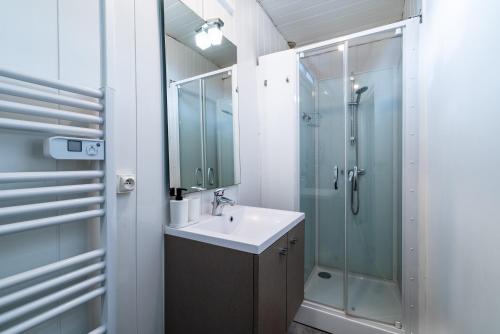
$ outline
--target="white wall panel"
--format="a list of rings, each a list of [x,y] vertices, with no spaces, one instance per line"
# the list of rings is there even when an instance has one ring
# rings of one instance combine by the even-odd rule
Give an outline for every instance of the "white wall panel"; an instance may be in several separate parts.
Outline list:
[[[286,50],[288,47],[287,43],[283,37],[278,31],[269,17],[265,12],[260,5],[257,8],[256,14],[258,23],[257,24],[257,35],[258,55],[260,56],[284,50]]]
[[[115,91],[115,120],[114,129],[116,137],[115,156],[115,165],[118,173],[137,174],[137,168],[136,161],[137,157],[136,100],[136,72],[135,65],[136,61],[135,48],[135,15],[134,0],[114,1],[114,10],[113,14],[115,34],[115,46],[107,46],[114,49],[115,58],[113,72],[114,76],[108,78]],[[137,301],[137,227],[136,223],[137,217],[137,191],[118,196],[116,213],[118,226],[118,270],[117,277],[118,283],[117,320],[117,332],[126,334],[131,333],[137,333],[138,316]]]
[[[203,17],[203,4],[204,0],[180,0],[185,4],[197,14],[201,17]]]
[[[261,155],[261,198],[262,206],[276,209],[291,210],[298,210],[298,162],[299,126],[295,103],[296,87],[297,80],[296,75],[296,54],[294,50],[290,50],[259,57],[260,63],[258,74],[259,108],[261,127],[260,151]]]
[[[260,151],[256,148],[259,142],[260,123],[258,116],[257,71],[257,59],[264,50],[265,41],[264,35],[279,34],[274,26],[267,26],[267,28],[259,28],[259,15],[263,14],[263,9],[253,0],[236,0],[236,13],[238,49],[239,104],[240,120],[240,149],[241,171],[241,184],[239,188],[240,203],[250,205],[260,206],[261,202],[260,176],[261,158]],[[275,51],[286,49],[286,42],[277,35],[276,40],[268,45],[267,49]]]
[[[421,14],[422,8],[422,0],[405,0],[404,7],[404,17],[407,18],[413,17],[418,15]]]
[[[425,113],[422,119],[424,143],[422,170],[424,201],[421,206],[426,225],[427,247],[425,325],[421,333],[445,334],[498,333],[498,319],[500,307],[500,268],[498,264],[498,254],[500,235],[500,220],[498,214],[500,179],[494,174],[500,167],[500,156],[498,152],[498,135],[500,131],[500,114],[497,108],[499,67],[496,65],[500,56],[498,25],[499,2],[495,0],[465,1],[442,0],[424,2],[423,23],[421,27],[421,94]]]
[[[167,219],[166,207],[168,203],[167,178],[163,127],[164,121],[164,116],[162,108],[162,85],[160,49],[160,34],[158,22],[150,18],[158,16],[158,2],[154,0],[136,2],[135,6],[136,24],[136,82],[137,107],[137,168],[137,270],[137,304],[138,316],[137,323],[138,333],[163,333],[163,293],[158,293],[163,291],[163,224]]]

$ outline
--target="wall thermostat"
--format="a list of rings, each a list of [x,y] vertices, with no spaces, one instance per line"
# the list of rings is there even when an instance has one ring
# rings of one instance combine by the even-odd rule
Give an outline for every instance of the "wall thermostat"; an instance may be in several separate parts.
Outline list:
[[[45,156],[55,158],[53,159],[72,160],[104,160],[104,141],[91,139],[66,137],[57,136],[48,138],[44,142],[43,152]]]

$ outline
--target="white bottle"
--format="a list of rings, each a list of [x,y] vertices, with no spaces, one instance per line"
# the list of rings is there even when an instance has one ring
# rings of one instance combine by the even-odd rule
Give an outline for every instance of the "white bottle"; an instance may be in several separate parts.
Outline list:
[[[175,228],[180,228],[188,225],[189,209],[189,200],[182,197],[182,192],[186,189],[182,188],[176,188],[176,194],[175,198],[170,200],[170,227]]]
[[[201,201],[199,197],[194,197],[189,199],[189,213],[188,215],[189,223],[194,223],[198,222],[200,218],[201,208]]]

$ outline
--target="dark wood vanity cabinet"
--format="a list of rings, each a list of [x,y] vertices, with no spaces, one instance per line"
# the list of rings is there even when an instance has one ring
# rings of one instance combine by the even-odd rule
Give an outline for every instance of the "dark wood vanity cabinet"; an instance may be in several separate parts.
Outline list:
[[[304,298],[304,222],[302,222],[277,241],[262,253],[254,257],[254,287],[255,299],[254,312],[256,329],[253,333],[260,334],[286,333],[288,328]]]
[[[259,255],[248,253],[182,238],[166,235],[165,240],[165,328],[167,334],[213,334],[245,334],[285,334],[297,311],[304,297],[304,220]]]

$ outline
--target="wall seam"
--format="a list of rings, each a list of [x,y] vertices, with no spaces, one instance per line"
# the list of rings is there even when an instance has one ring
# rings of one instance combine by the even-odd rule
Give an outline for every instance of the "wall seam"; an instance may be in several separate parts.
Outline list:
[[[138,119],[137,84],[137,17],[136,19],[137,11],[137,2],[138,1],[134,0],[134,13],[133,17],[134,31],[134,76],[133,83],[134,81],[135,101],[134,100],[135,108],[135,144],[136,142],[135,151],[135,174],[137,178],[138,172],[137,168],[138,166],[137,160],[138,152],[138,129],[137,125]],[[135,295],[136,305],[135,309],[136,317],[136,333],[140,334],[139,327],[139,311],[138,306],[139,302],[138,267],[138,225],[138,195],[136,191],[135,204],[135,225],[134,223],[135,231],[135,267],[136,267],[135,274]],[[138,181],[136,178],[136,182]]]

